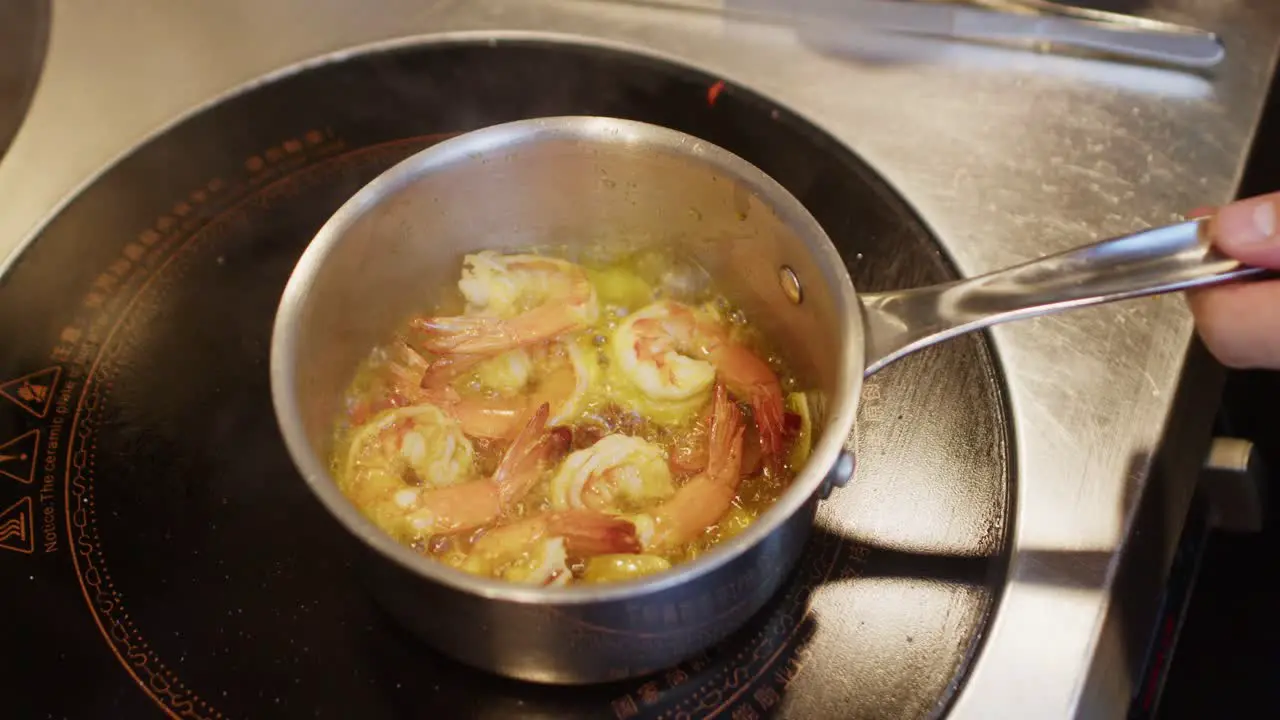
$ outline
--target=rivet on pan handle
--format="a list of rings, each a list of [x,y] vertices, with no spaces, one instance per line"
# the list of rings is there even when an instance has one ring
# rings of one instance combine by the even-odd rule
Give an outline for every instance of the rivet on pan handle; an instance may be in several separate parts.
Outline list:
[[[826,500],[835,488],[841,488],[847,485],[855,472],[856,464],[854,455],[847,450],[842,450],[824,478],[819,490],[820,498]]]

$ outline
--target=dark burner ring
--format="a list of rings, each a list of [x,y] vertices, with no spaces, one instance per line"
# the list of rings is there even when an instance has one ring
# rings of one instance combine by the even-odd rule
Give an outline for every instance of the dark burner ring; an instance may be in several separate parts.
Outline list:
[[[746,628],[712,652],[644,681],[586,688],[538,687],[482,675],[436,656],[386,620],[352,578],[356,549],[298,480],[276,431],[268,390],[267,349],[273,312],[294,261],[328,215],[375,174],[446,135],[513,119],[560,114],[606,114],[666,125],[714,142],[760,166],[800,198],[838,244],[859,286],[867,291],[955,278],[918,218],[872,171],[831,137],[753,93],[691,69],[601,47],[521,41],[441,43],[367,55],[311,69],[235,96],[173,127],[111,168],[56,217],[0,281],[0,399],[0,576],[11,591],[5,648],[22,648],[24,661],[6,668],[11,687],[31,689],[5,698],[15,716],[129,716],[162,710],[175,717],[306,716],[726,717],[922,717],[942,712],[963,680],[1004,573],[1011,500],[1010,444],[998,374],[982,337],[964,338],[905,360],[867,383],[859,429],[859,477],[824,505],[818,531],[788,586]],[[48,694],[35,690],[52,675],[76,678],[77,693]]]

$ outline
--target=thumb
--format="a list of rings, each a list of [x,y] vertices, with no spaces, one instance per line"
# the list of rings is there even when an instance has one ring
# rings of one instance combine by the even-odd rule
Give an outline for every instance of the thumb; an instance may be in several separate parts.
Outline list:
[[[1222,252],[1245,264],[1273,269],[1280,268],[1280,191],[1237,201],[1219,208],[1208,220],[1208,232],[1214,246]]]

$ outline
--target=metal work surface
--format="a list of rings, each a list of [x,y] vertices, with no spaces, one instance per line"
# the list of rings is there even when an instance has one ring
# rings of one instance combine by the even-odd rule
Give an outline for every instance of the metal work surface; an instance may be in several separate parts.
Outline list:
[[[1224,36],[1228,58],[1208,80],[1172,71],[929,41],[863,37],[835,52],[834,40],[765,26],[728,24],[719,18],[593,2],[482,1],[327,3],[273,0],[210,4],[134,3],[128,12],[87,2],[56,5],[45,72],[27,120],[0,167],[0,247],[8,254],[85,181],[154,131],[247,81],[361,45],[440,33],[511,31],[566,33],[669,56],[770,96],[825,129],[864,157],[912,202],[965,274],[975,274],[1149,224],[1168,222],[1192,207],[1223,202],[1234,194],[1275,57],[1280,6],[1221,0],[1155,0],[1150,16],[1197,24]],[[1033,321],[993,331],[1011,397],[1018,464],[1014,556],[1007,588],[988,638],[953,709],[952,717],[1061,717],[1115,713],[1135,679],[1123,677],[1127,649],[1108,642],[1110,590],[1119,578],[1117,552],[1127,541],[1150,483],[1149,465],[1171,410],[1192,329],[1182,300],[1162,297]],[[1169,517],[1185,507],[1189,487],[1164,488]]]

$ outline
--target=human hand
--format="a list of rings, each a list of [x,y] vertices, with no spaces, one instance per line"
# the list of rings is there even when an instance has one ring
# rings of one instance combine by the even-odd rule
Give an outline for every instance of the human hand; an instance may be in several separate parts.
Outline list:
[[[1238,369],[1280,369],[1280,280],[1238,283],[1190,291],[1187,295],[1199,335],[1213,355],[1226,366]],[[1209,216],[1208,231],[1214,246],[1221,252],[1247,265],[1280,270],[1280,191],[1237,201],[1217,209],[1192,214],[1199,216]]]

